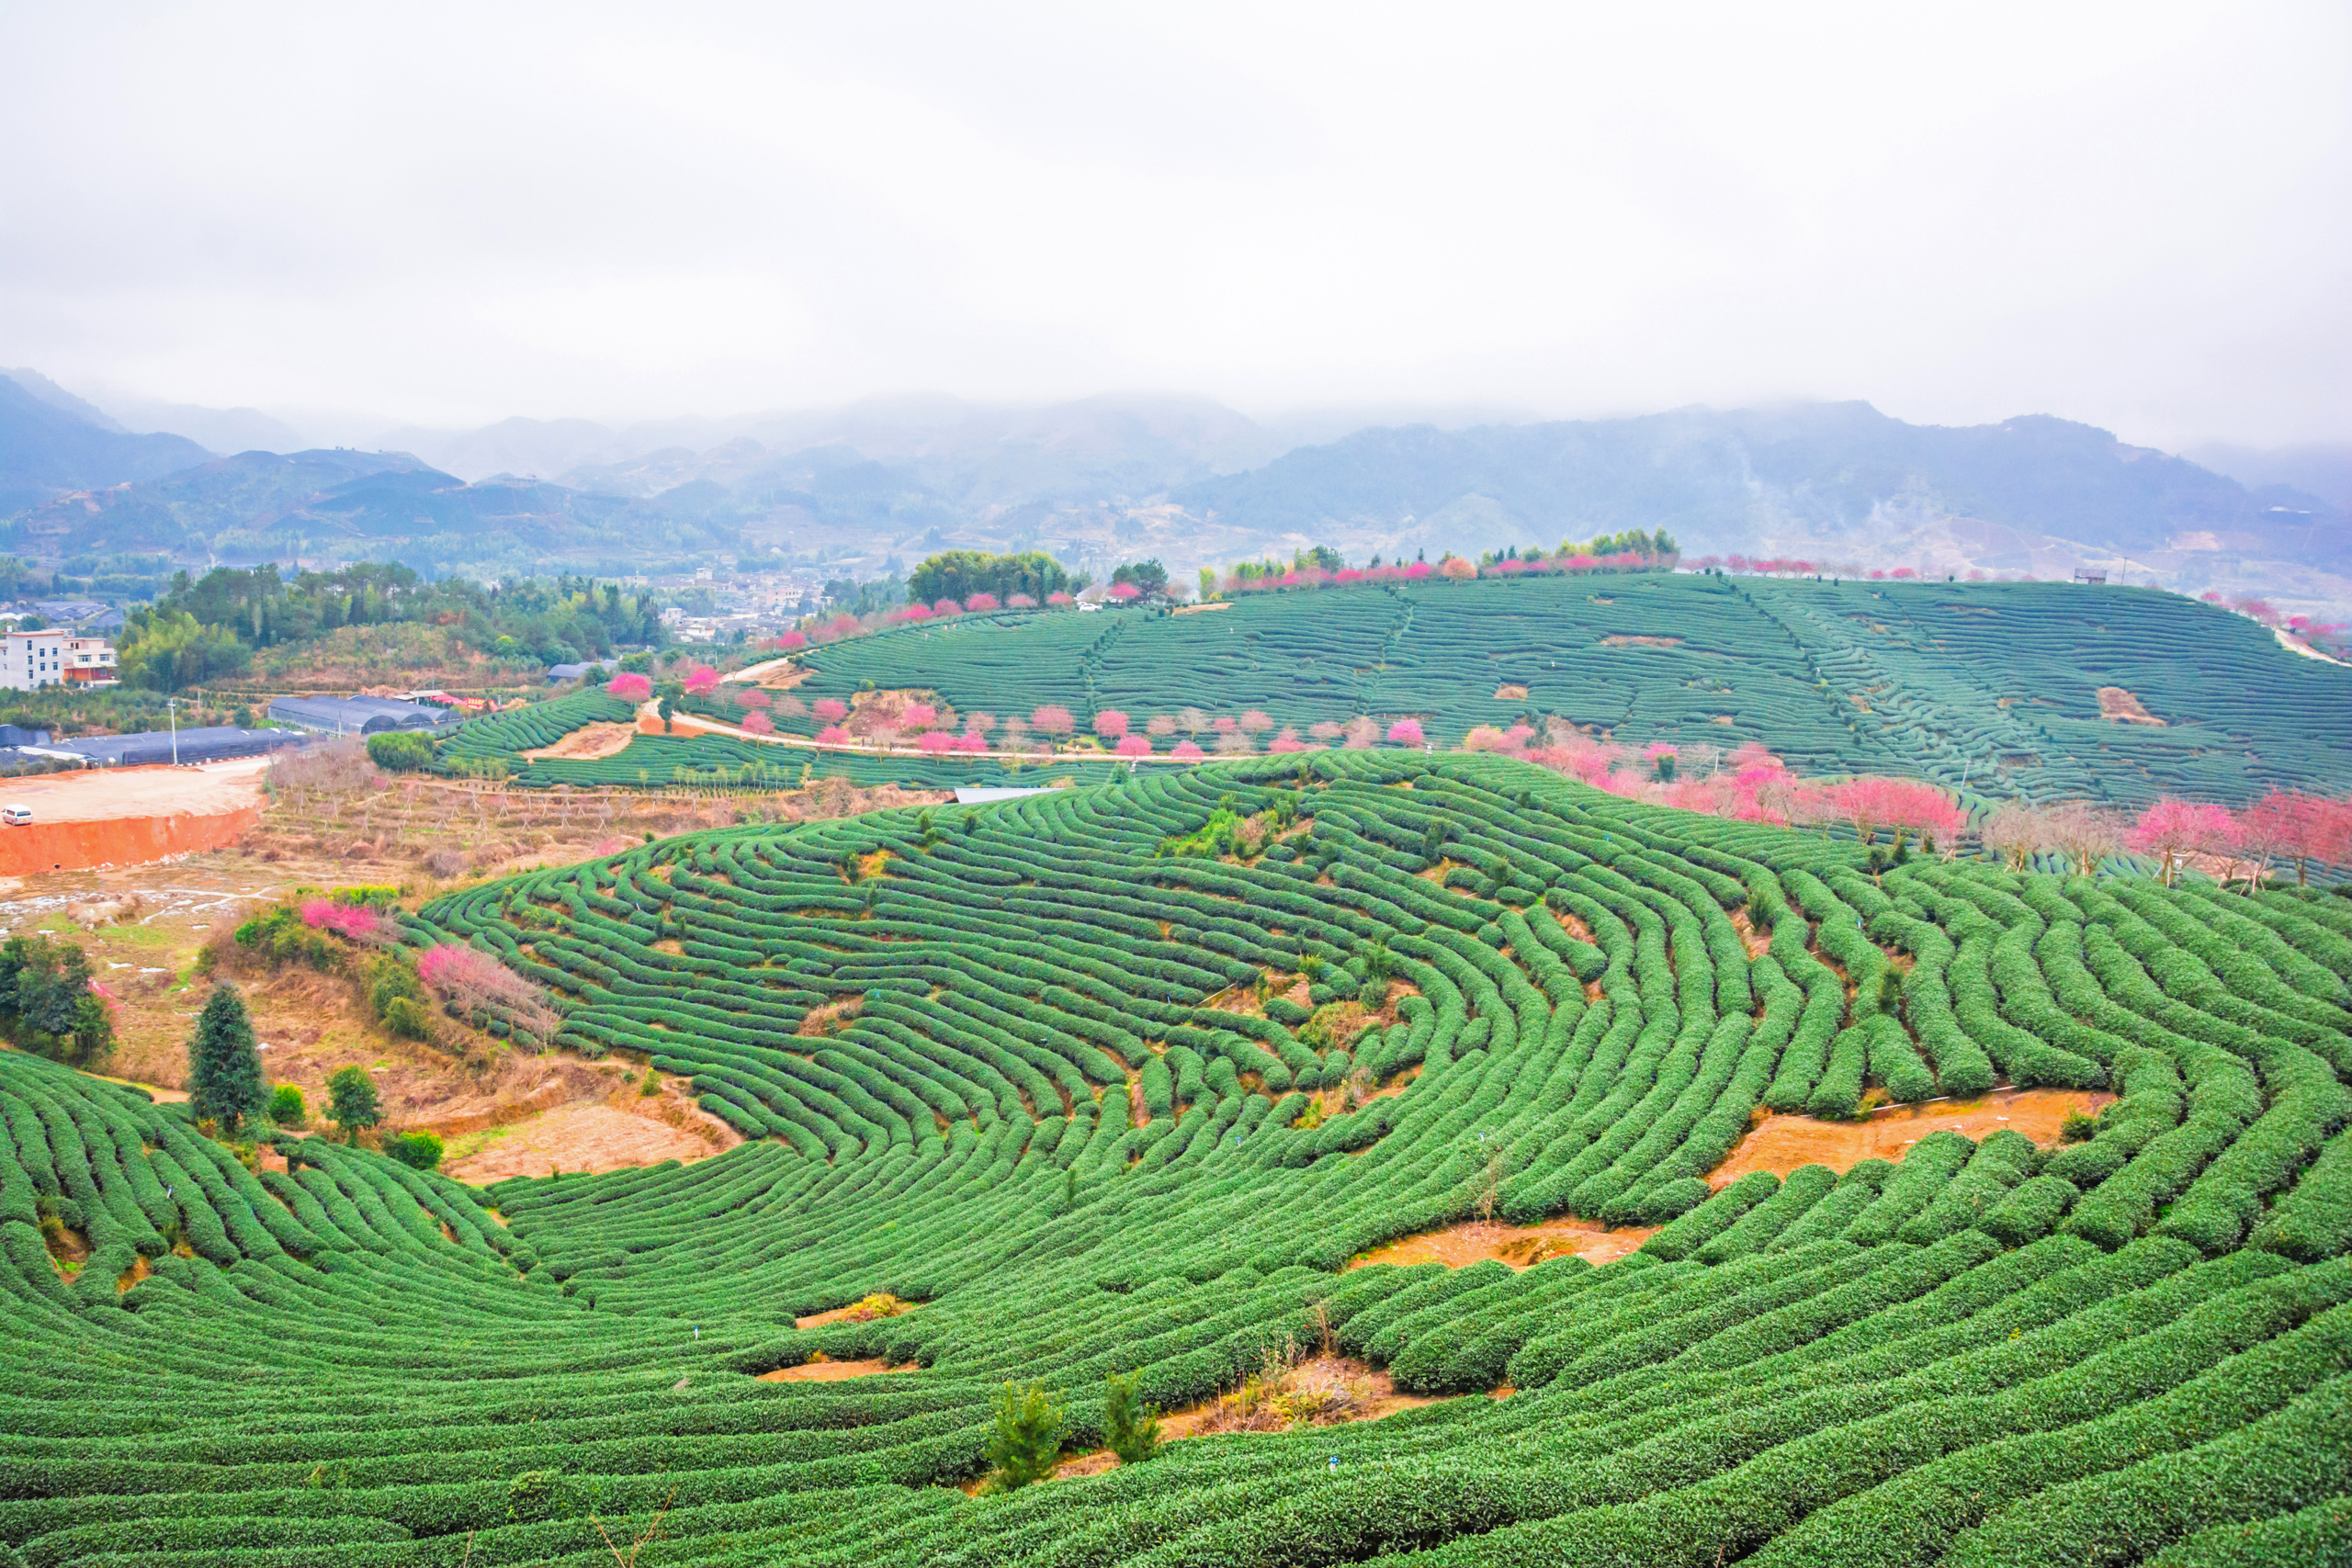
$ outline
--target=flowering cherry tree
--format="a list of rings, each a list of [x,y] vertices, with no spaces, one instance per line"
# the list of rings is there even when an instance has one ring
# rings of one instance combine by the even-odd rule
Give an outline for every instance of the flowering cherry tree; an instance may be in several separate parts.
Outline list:
[[[1114,749],[1115,755],[1132,758],[1150,755],[1152,750],[1148,739],[1138,735],[1128,735],[1119,739]]]
[[[2179,867],[2191,854],[2214,852],[2222,846],[2233,847],[2237,830],[2229,812],[2222,807],[2163,797],[2145,809],[2126,836],[2126,845],[2135,853],[2153,855],[2160,861],[2165,886],[2172,886]]]
[[[1126,736],[1130,726],[1129,716],[1125,712],[1115,709],[1105,709],[1097,712],[1092,720],[1092,728],[1095,734],[1104,739],[1115,741]]]
[[[1206,755],[1193,739],[1188,739],[1178,743],[1170,754],[1175,759],[1186,761],[1194,761],[1203,760]]]
[[[813,705],[813,712],[818,718],[831,724],[838,724],[846,718],[849,711],[847,705],[840,699],[829,697],[818,700]]]
[[[741,727],[749,733],[763,736],[773,734],[776,726],[767,713],[754,711],[743,717]]]
[[[1386,733],[1386,739],[1392,743],[1409,746],[1426,745],[1423,728],[1416,719],[1401,717],[1391,725]]]
[[[775,639],[773,645],[776,649],[786,652],[793,652],[804,649],[809,645],[809,638],[797,629],[786,632]]]
[[[684,685],[685,692],[692,695],[706,695],[715,689],[719,682],[718,671],[707,665],[695,665],[684,678]]]
[[[614,676],[604,688],[607,694],[628,702],[641,702],[651,696],[651,682],[649,676],[635,672],[623,672]]]
[[[1029,722],[1036,730],[1056,741],[1066,739],[1075,732],[1075,721],[1069,709],[1060,705],[1040,705],[1032,712]]]

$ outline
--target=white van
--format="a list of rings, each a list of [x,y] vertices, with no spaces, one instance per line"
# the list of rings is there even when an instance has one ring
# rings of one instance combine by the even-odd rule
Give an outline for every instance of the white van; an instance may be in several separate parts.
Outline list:
[[[11,805],[0,809],[0,822],[9,826],[30,825],[33,820],[33,811],[28,806]]]

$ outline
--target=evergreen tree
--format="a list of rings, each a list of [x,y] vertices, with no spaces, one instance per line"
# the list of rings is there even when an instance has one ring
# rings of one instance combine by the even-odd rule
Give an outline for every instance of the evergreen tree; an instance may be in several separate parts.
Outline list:
[[[1058,1461],[1064,1413],[1036,1382],[1022,1388],[1009,1382],[1002,1385],[995,1415],[994,1429],[986,1451],[993,1469],[987,1489],[999,1493],[1013,1491],[1051,1475]]]
[[[252,1025],[243,999],[233,986],[222,983],[209,997],[189,1043],[191,1108],[198,1120],[213,1120],[224,1134],[234,1134],[246,1119],[258,1117],[267,1101]]]
[[[353,1065],[337,1069],[329,1078],[330,1105],[327,1116],[346,1133],[346,1142],[356,1143],[358,1131],[379,1124],[381,1118],[380,1104],[375,1086],[365,1069]]]

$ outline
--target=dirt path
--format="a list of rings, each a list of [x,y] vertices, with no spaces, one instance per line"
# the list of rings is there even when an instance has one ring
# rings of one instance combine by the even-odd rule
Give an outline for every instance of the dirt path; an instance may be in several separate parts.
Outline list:
[[[2006,1127],[2046,1146],[2056,1144],[2065,1115],[2077,1110],[2091,1114],[2116,1098],[2108,1092],[2010,1088],[1965,1102],[1938,1101],[1881,1108],[1863,1120],[1845,1122],[1823,1121],[1799,1115],[1770,1115],[1747,1134],[1707,1179],[1718,1190],[1743,1175],[1760,1168],[1783,1177],[1807,1164],[1820,1164],[1840,1173],[1871,1157],[1900,1162],[1910,1146],[1932,1132],[1951,1129],[1977,1141]]]

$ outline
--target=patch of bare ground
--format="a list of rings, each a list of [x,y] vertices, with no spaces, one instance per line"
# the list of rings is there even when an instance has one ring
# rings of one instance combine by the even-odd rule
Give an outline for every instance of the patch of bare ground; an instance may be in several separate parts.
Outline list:
[[[1933,1131],[1951,1130],[1979,1140],[2000,1129],[2012,1130],[2046,1147],[2057,1144],[2061,1126],[2070,1113],[2094,1114],[2116,1097],[2107,1092],[2036,1088],[1998,1089],[1969,1101],[1940,1100],[1883,1106],[1853,1122],[1829,1122],[1801,1115],[1764,1114],[1707,1179],[1716,1190],[1754,1170],[1766,1170],[1783,1177],[1804,1166],[1817,1164],[1840,1173],[1869,1158],[1900,1162],[1910,1147]]]
[[[2097,694],[2102,717],[2117,722],[2160,727],[2166,727],[2166,721],[2151,714],[2137,696],[2126,689],[2114,686],[2104,686],[2098,689]]]
[[[1349,1269],[1374,1263],[1407,1266],[1432,1261],[1457,1269],[1492,1258],[1519,1270],[1553,1258],[1575,1256],[1599,1266],[1633,1253],[1653,1234],[1655,1227],[1605,1227],[1598,1222],[1564,1218],[1524,1226],[1495,1222],[1472,1221],[1398,1239],[1360,1255],[1346,1266]]]
[[[1529,696],[1529,688],[1523,683],[1505,682],[1498,685],[1494,694],[1495,700],[1526,700]]]
[[[473,1134],[454,1145],[455,1158],[445,1159],[445,1170],[457,1179],[481,1186],[514,1176],[544,1176],[558,1171],[592,1173],[656,1164],[672,1159],[688,1163],[718,1153],[741,1141],[740,1134],[684,1100],[671,1085],[662,1094],[645,1098],[627,1087],[604,1101],[573,1101]]]
[[[1172,611],[1173,615],[1179,616],[1227,610],[1232,607],[1232,601],[1213,601],[1177,607]]]
[[[1170,1442],[1229,1433],[1282,1433],[1384,1418],[1400,1412],[1442,1402],[1443,1396],[1420,1396],[1398,1393],[1388,1372],[1359,1359],[1327,1352],[1284,1365],[1278,1358],[1232,1393],[1159,1416],[1162,1441]],[[1069,1457],[1056,1470],[1053,1479],[1074,1479],[1114,1469],[1117,1459],[1107,1448]]]
[[[591,723],[565,735],[549,746],[523,751],[519,754],[526,759],[565,759],[595,760],[616,755],[627,748],[636,735],[635,724],[627,722]]]
[[[1730,918],[1740,937],[1748,957],[1752,960],[1761,956],[1769,950],[1770,941],[1769,933],[1759,932],[1754,927],[1744,908],[1733,911]]]
[[[916,1309],[922,1303],[905,1301],[886,1292],[866,1296],[842,1307],[795,1318],[795,1329],[805,1331],[837,1322],[868,1322],[899,1315]]]
[[[879,1359],[842,1361],[820,1358],[797,1366],[777,1369],[759,1375],[759,1381],[784,1382],[831,1382],[882,1374],[912,1372],[920,1369],[916,1363],[894,1365]]]
[[[1616,634],[1604,637],[1600,640],[1603,646],[1634,646],[1654,648],[1671,648],[1679,646],[1683,638],[1664,636]]]

